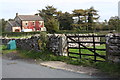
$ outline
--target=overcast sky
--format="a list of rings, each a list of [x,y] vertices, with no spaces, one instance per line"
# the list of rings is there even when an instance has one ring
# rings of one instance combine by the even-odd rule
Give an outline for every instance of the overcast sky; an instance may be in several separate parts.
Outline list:
[[[58,11],[62,10],[60,11],[67,12],[65,11],[72,13],[73,10],[76,9],[87,9],[91,7],[92,5],[96,10],[100,11],[97,13],[100,15],[100,19],[98,20],[103,21],[106,19],[108,20],[111,16],[117,16],[118,14],[118,4],[119,0],[0,0],[0,18],[6,18],[4,19],[14,18],[16,13],[18,13],[22,15],[32,15],[39,12],[36,10],[40,10],[44,8],[45,8],[45,6],[49,5],[53,5]]]

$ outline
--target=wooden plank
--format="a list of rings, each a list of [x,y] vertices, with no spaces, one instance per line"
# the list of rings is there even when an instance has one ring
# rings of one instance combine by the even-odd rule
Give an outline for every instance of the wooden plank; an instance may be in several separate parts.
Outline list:
[[[73,54],[80,55],[92,56],[95,56],[92,54],[85,54],[81,53],[81,54],[73,52],[69,52],[69,54]]]
[[[66,43],[79,43],[77,44],[82,43],[94,43],[92,42],[91,42],[85,41],[87,42],[83,41],[81,41],[77,42],[79,41],[75,41],[73,42],[69,41]],[[106,42],[94,42],[96,44],[106,44]]]
[[[81,48],[79,43],[79,49],[80,59],[82,58],[81,54],[81,50],[80,47]],[[80,41],[79,38],[80,39],[78,35],[78,40],[79,41]]]
[[[80,48],[78,47],[67,47],[70,49],[78,49]],[[95,50],[106,51],[106,49],[99,49],[95,48]],[[81,47],[80,49],[89,49],[93,50],[93,48],[87,48]]]
[[[79,57],[68,56],[71,58],[74,58],[79,59]]]
[[[94,53],[95,57],[94,55],[94,59],[96,62],[96,58],[97,54],[96,56],[95,44],[95,37],[93,35],[93,49]]]
[[[72,35],[68,35],[65,37],[69,38],[73,38],[80,37],[93,37],[93,35],[83,36],[85,35],[80,36],[82,35],[74,35],[76,36]],[[94,37],[105,37],[105,35],[94,35]]]

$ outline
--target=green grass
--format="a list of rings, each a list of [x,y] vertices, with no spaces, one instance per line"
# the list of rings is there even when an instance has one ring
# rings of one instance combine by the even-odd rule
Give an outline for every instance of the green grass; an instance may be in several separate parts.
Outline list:
[[[1,50],[3,54],[7,54],[18,50],[15,49],[13,50],[8,50],[6,45],[1,45],[0,47],[0,51]]]
[[[94,55],[94,53],[86,49],[80,49],[81,53],[84,54],[90,54]],[[93,56],[89,56],[83,55],[81,56],[84,60],[84,58],[90,59],[94,59],[94,57]],[[69,53],[70,52],[78,53],[79,54],[79,49],[69,49]],[[97,53],[99,53],[99,55],[106,55],[106,51],[102,51],[96,50]],[[101,46],[96,46],[97,49],[105,49],[105,45],[99,45]],[[79,58],[80,56],[81,55],[74,54],[70,54],[70,56],[77,57]],[[100,60],[105,61],[103,58],[97,57],[97,60]],[[90,48],[94,48],[92,47],[87,47]]]
[[[116,63],[104,62],[98,62],[94,63],[93,67],[100,69],[101,71],[109,73],[111,76],[119,76],[120,78],[120,63]]]

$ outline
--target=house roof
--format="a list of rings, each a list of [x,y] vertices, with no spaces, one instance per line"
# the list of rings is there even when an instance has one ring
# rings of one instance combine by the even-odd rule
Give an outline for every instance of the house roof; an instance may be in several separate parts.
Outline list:
[[[31,20],[35,21],[36,20],[43,21],[43,20],[40,16],[36,15],[18,15],[18,17],[22,20],[29,20],[27,21]]]
[[[15,26],[19,27],[20,25],[15,21],[8,21],[8,23],[13,27],[17,27]]]

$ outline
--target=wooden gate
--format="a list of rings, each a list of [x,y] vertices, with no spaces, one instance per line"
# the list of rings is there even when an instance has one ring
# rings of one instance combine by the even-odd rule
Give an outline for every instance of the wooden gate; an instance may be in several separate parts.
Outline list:
[[[106,52],[106,48],[105,35],[92,35],[94,34],[90,35],[85,35],[76,34],[72,35],[66,35],[67,39],[67,48],[68,56],[72,58],[74,58],[78,60],[78,59],[82,60],[80,59],[85,59],[89,60],[89,59],[96,62],[97,61],[105,61]]]

